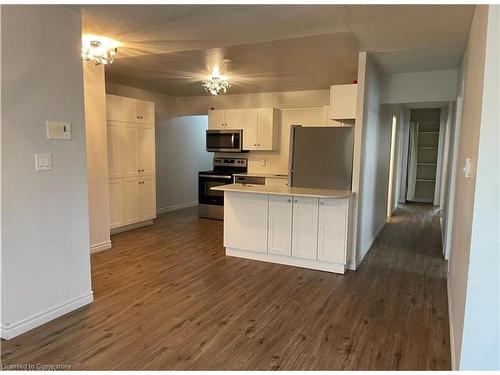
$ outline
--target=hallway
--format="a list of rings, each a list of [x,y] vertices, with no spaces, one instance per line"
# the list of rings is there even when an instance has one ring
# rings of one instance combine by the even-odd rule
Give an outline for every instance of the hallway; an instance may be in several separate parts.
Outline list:
[[[181,370],[191,369],[222,370],[226,369],[335,370],[345,369],[360,370],[450,370],[450,353],[446,283],[446,262],[442,259],[439,218],[430,206],[404,205],[397,210],[377,239],[358,271],[341,275],[225,256],[222,244],[222,222],[198,218],[193,208],[161,215],[153,226],[113,236],[113,249],[92,255],[92,274],[94,303],[8,341],[2,340],[2,364],[68,364],[73,369],[148,369]]]

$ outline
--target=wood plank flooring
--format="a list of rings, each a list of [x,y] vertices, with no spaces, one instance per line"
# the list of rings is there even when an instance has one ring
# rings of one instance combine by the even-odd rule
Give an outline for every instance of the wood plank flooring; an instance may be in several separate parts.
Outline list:
[[[446,287],[446,264],[441,255],[439,220],[432,208],[427,206],[407,205],[400,208],[379,236],[358,271],[340,275],[225,256],[222,244],[222,222],[197,218],[194,208],[161,215],[153,226],[113,236],[113,249],[92,255],[92,279],[95,302],[11,340],[2,342],[2,364],[68,364],[73,369],[152,369],[177,370],[194,369],[217,370],[233,369],[242,370],[337,370],[348,369],[387,370],[450,370],[450,353]]]

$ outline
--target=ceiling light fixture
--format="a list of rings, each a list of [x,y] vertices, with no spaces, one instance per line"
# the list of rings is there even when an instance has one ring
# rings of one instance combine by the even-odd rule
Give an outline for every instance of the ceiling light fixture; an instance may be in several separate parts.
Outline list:
[[[86,35],[82,37],[82,58],[86,61],[93,61],[96,66],[101,65],[111,64],[114,60],[117,53],[118,42],[108,38],[92,35]]]
[[[221,75],[217,66],[215,66],[212,73],[212,76],[206,80],[202,82],[202,85],[209,94],[216,95],[225,94],[231,85],[227,77]]]

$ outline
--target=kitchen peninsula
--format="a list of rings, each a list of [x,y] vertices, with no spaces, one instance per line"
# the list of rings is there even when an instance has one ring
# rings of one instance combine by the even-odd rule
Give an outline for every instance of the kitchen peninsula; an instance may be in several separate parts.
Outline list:
[[[259,185],[235,183],[211,188],[224,193],[224,245],[226,249],[226,255],[295,266],[337,273],[345,273],[347,262],[349,223],[349,209],[352,191],[341,190],[293,187],[282,185]]]

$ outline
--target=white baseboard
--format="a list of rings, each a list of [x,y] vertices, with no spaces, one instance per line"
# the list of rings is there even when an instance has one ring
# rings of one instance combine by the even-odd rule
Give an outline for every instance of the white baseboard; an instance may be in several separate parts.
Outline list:
[[[1,330],[1,338],[6,339],[10,339],[37,327],[83,306],[93,302],[93,294],[91,290],[90,292],[84,295],[77,297],[66,302],[52,307],[30,317],[11,324],[7,323],[2,323]]]
[[[112,247],[111,239],[107,241],[103,242],[93,245],[91,245],[90,249],[90,253],[94,253],[108,249]]]
[[[448,279],[447,277],[447,288],[448,310],[449,324],[450,336],[450,340],[451,362],[451,370],[453,371],[457,371],[458,369],[457,362],[455,356],[455,345],[454,336],[452,312],[452,306],[450,296],[451,296],[450,291],[449,277]]]
[[[262,253],[237,249],[227,247],[225,252],[227,256],[231,256],[254,260],[287,265],[299,267],[343,274],[345,273],[346,268],[344,264],[326,262],[322,261],[299,258],[296,258],[289,256],[276,255],[267,253]]]
[[[356,260],[355,269],[357,269],[371,248],[375,240],[387,223],[388,222],[384,221],[381,226],[377,229],[368,242],[363,245],[361,249],[361,254],[360,258],[356,257]]]
[[[196,206],[198,205],[198,201],[191,201],[193,202],[188,202],[174,205],[160,208],[157,209],[157,214],[162,214],[168,212],[170,212],[187,208]]]

